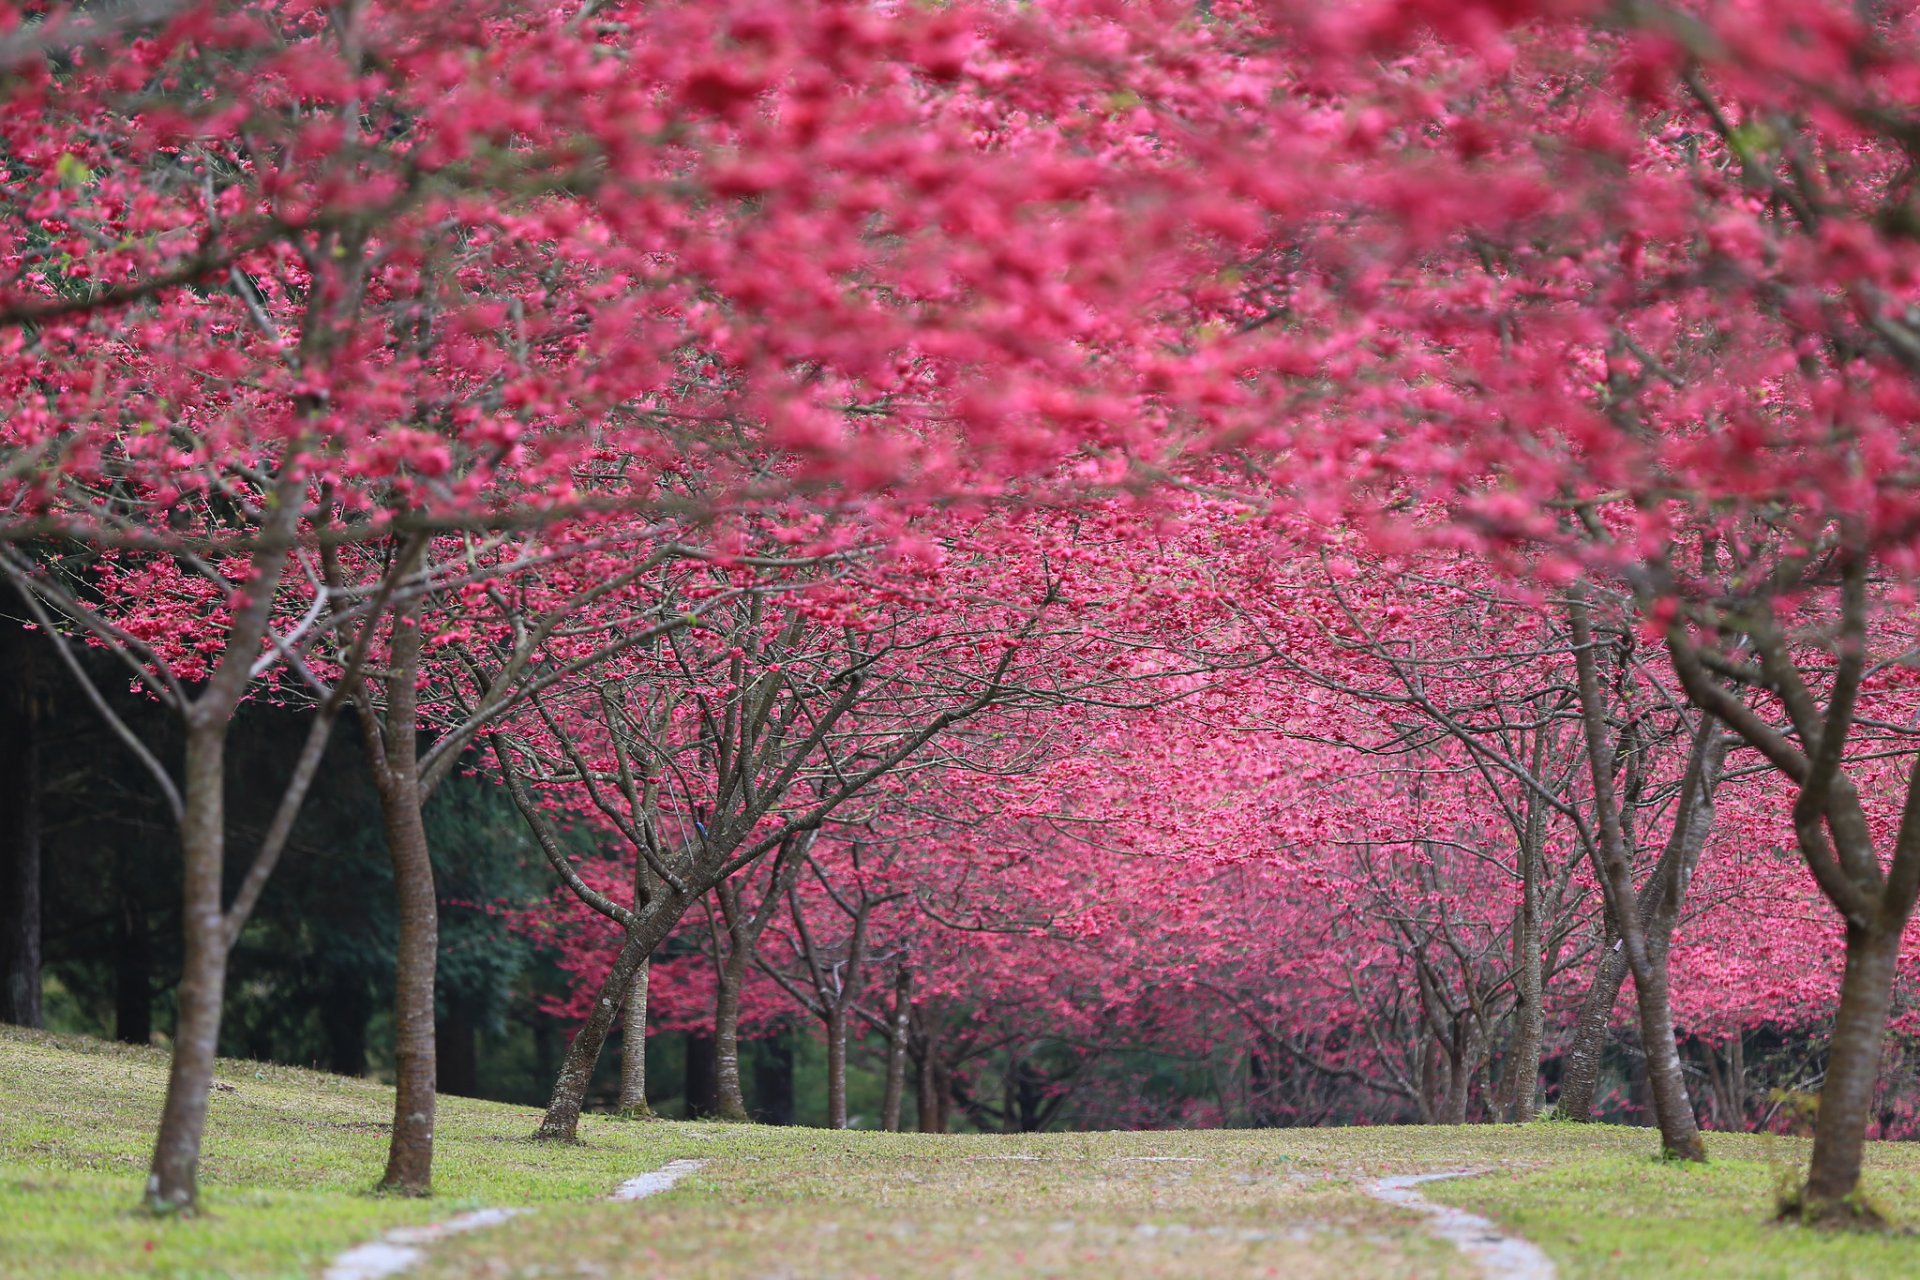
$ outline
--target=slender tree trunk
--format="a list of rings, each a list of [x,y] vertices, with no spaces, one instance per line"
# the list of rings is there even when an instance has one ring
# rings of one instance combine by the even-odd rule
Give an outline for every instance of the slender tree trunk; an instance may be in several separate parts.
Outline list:
[[[1423,1030],[1416,1040],[1416,1051],[1419,1062],[1419,1087],[1416,1098],[1416,1109],[1419,1122],[1423,1124],[1436,1124],[1435,1102],[1443,1093],[1441,1074],[1442,1056],[1437,1038],[1430,1032]]]
[[[1530,1122],[1536,1111],[1544,1021],[1543,941],[1540,914],[1541,870],[1537,847],[1524,851],[1523,900],[1516,923],[1516,953],[1514,1029],[1505,1064],[1508,1118],[1517,1123]]]
[[[1672,1022],[1668,970],[1663,956],[1660,963],[1646,965],[1645,981],[1635,974],[1642,1043],[1646,1056],[1648,1079],[1665,1152],[1677,1158],[1700,1161],[1706,1157],[1686,1087]]]
[[[1598,830],[1592,833],[1595,867],[1635,982],[1643,1046],[1664,1154],[1675,1158],[1704,1162],[1706,1154],[1687,1092],[1673,1032],[1665,948],[1650,945],[1641,917],[1639,898],[1634,889],[1631,864],[1623,840],[1606,725],[1587,604],[1576,588],[1569,609],[1575,648],[1576,669]]]
[[[900,1128],[905,1079],[911,1006],[912,972],[903,964],[896,974],[894,1007],[889,1025],[887,1070],[882,1109],[883,1128],[889,1132],[898,1132]]]
[[[827,1056],[828,1128],[843,1129],[848,1127],[846,1087],[847,1039],[847,1017],[843,1010],[829,1009],[826,1016]]]
[[[597,993],[587,1019],[575,1033],[562,1061],[546,1113],[535,1136],[546,1140],[575,1141],[578,1123],[595,1066],[613,1023],[630,990],[634,975],[685,911],[689,899],[669,889],[663,890],[626,932],[620,951]],[[692,1065],[690,1053],[688,1093],[692,1097]]]
[[[1560,1118],[1583,1122],[1591,1120],[1593,1100],[1606,1037],[1627,969],[1623,947],[1605,944],[1600,959],[1583,1001],[1571,1045],[1568,1051],[1555,1113]]]
[[[435,985],[438,944],[437,890],[422,810],[425,798],[418,762],[417,676],[422,644],[416,601],[394,611],[384,726],[367,700],[359,703],[382,809],[384,831],[394,877],[398,922],[395,973],[395,1049],[396,1095],[388,1164],[379,1188],[411,1195],[430,1195],[436,1103]]]
[[[395,967],[395,1044],[396,1100],[388,1164],[380,1188],[412,1195],[430,1195],[436,1101],[435,978],[437,955],[437,898],[429,849],[417,799],[417,780],[410,778],[403,792],[387,805],[386,836],[394,874],[399,923]]]
[[[31,635],[18,626],[6,625],[7,639],[0,651],[9,668],[0,676],[5,682],[0,702],[0,836],[0,1022],[39,1028],[43,1023],[41,998],[42,944],[42,852],[39,817],[40,763],[36,678]]]
[[[1729,1102],[1729,1126],[1743,1132],[1747,1130],[1746,1080],[1744,1058],[1744,1034],[1736,1032],[1730,1043],[1727,1070]]]
[[[637,967],[629,986],[622,1016],[621,1079],[618,1107],[620,1115],[638,1119],[655,1118],[647,1096],[646,1055],[650,961],[643,961]]]
[[[945,1080],[939,1057],[939,1046],[937,1032],[930,1024],[923,1039],[919,1061],[917,1098],[918,1106],[917,1128],[921,1133],[944,1133],[946,1129],[943,1095]]]
[[[750,944],[744,947],[736,932],[733,949],[721,967],[716,992],[714,1025],[715,1065],[715,1118],[730,1122],[748,1121],[742,1086],[739,1056],[739,1024],[741,995],[745,977],[745,957],[750,956]]]
[[[536,1135],[537,1139],[576,1141],[578,1122],[596,1062],[616,1013],[632,983],[634,973],[651,955],[652,944],[629,931],[585,1021],[571,1040],[558,1073],[549,1106]]]
[[[224,817],[224,750],[229,721],[223,716],[202,715],[189,722],[185,754],[182,824],[184,952],[168,1084],[144,1198],[146,1208],[155,1213],[192,1212],[197,1204],[197,1166],[204,1133],[218,1046],[228,950],[222,900]]]
[[[1805,1211],[1814,1218],[1837,1214],[1853,1217],[1846,1204],[1857,1191],[1891,999],[1902,929],[1868,929],[1850,923],[1846,935],[1846,961],[1839,1004],[1829,1048],[1827,1076],[1820,1095],[1813,1151],[1805,1193]]]
[[[1441,1118],[1443,1124],[1460,1125],[1465,1123],[1472,1074],[1473,1042],[1468,1019],[1463,1015],[1455,1020],[1452,1043],[1448,1045],[1448,1088]]]
[[[1671,834],[1659,861],[1635,897],[1635,911],[1648,935],[1648,945],[1664,969],[1675,924],[1715,817],[1715,799],[1728,745],[1716,720],[1705,716],[1696,734]],[[1562,1119],[1588,1121],[1606,1037],[1628,968],[1626,949],[1610,922],[1604,933],[1600,960],[1584,1000],[1568,1055],[1556,1112]]]

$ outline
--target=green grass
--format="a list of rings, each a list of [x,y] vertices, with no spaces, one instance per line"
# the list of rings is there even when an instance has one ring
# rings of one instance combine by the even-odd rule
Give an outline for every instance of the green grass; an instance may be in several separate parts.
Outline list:
[[[155,1051],[0,1029],[0,1276],[317,1277],[329,1257],[388,1228],[488,1205],[540,1207],[537,1215],[443,1242],[415,1274],[422,1280],[538,1276],[950,1278],[1281,1277],[1293,1280],[1474,1276],[1471,1264],[1426,1234],[1418,1217],[1368,1199],[1360,1184],[1383,1174],[1472,1167],[1482,1176],[1427,1186],[1427,1195],[1489,1216],[1546,1248],[1566,1276],[1889,1277],[1920,1274],[1920,1237],[1824,1234],[1770,1223],[1776,1190],[1799,1175],[1804,1141],[1713,1134],[1709,1169],[1658,1163],[1649,1131],[1566,1125],[936,1137],[586,1118],[579,1147],[532,1144],[533,1109],[443,1098],[434,1201],[381,1198],[368,1191],[383,1165],[390,1092],[374,1083],[245,1062],[222,1063],[203,1166],[204,1217],[159,1222],[134,1211],[164,1084],[165,1058]],[[1897,1223],[1920,1223],[1920,1150],[1887,1143],[1872,1150],[1869,1194]],[[673,1191],[635,1205],[603,1200],[620,1181],[683,1155],[708,1161]]]
[[[582,1145],[568,1148],[530,1142],[538,1113],[530,1109],[443,1097],[438,1114],[434,1200],[374,1196],[369,1190],[384,1168],[392,1092],[371,1082],[243,1061],[222,1061],[212,1108],[201,1168],[204,1216],[161,1222],[136,1211],[165,1085],[166,1057],[156,1050],[0,1028],[0,1276],[304,1277],[317,1275],[327,1258],[392,1226],[428,1221],[473,1207],[574,1202],[600,1197],[632,1174],[710,1146],[713,1126],[637,1124],[599,1117],[585,1118]]]
[[[1433,1184],[1423,1189],[1429,1197],[1488,1216],[1540,1246],[1557,1262],[1563,1280],[1628,1275],[1646,1278],[1712,1276],[1818,1280],[1920,1276],[1920,1164],[1920,1144],[1877,1143],[1869,1146],[1866,1197],[1895,1224],[1887,1233],[1833,1232],[1770,1221],[1780,1193],[1804,1180],[1808,1140],[1744,1134],[1708,1134],[1710,1165],[1704,1168],[1650,1159],[1646,1133],[1622,1149],[1602,1149],[1593,1130],[1554,1125],[1534,1128],[1574,1130],[1571,1147],[1546,1144],[1530,1166],[1503,1168],[1483,1177]]]

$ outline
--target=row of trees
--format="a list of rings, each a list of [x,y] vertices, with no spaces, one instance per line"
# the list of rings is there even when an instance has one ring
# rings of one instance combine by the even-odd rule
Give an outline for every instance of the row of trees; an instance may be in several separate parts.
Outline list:
[[[1782,915],[1806,893],[1709,855],[1737,794],[1762,848],[1790,842],[1828,910],[1805,965],[1841,970],[1805,1209],[1851,1214],[1920,866],[1920,763],[1908,705],[1915,542],[1911,18],[1846,4],[1442,3],[952,6],[191,0],[30,7],[0,31],[4,432],[0,573],[172,815],[182,845],[181,966],[169,1088],[146,1198],[155,1210],[190,1208],[229,968],[343,718],[358,727],[395,885],[395,1126],[384,1186],[425,1192],[432,1161],[437,895],[424,806],[458,769],[495,770],[565,886],[618,937],[558,1076],[543,1134],[571,1137],[596,1059],[657,948],[710,901],[721,1010],[740,993],[782,901],[797,964],[766,963],[842,1044],[876,914],[909,899],[957,936],[1060,936],[1122,972],[1153,972],[1144,949],[1231,880],[1316,924],[1257,949],[1299,979],[1277,1001],[1331,1001],[1312,1034],[1223,981],[1240,1016],[1269,1028],[1260,1073],[1309,1068],[1457,1119],[1496,1055],[1495,1113],[1532,1112],[1555,978],[1592,969],[1566,1068],[1575,1102],[1627,976],[1664,1148],[1702,1159],[1672,973],[1708,881]],[[225,808],[235,712],[252,701],[297,707],[305,729],[259,830],[236,831]],[[905,858],[922,822],[1014,867],[986,895]],[[173,719],[177,758],[99,687],[91,645]],[[596,882],[559,837],[573,823],[622,851]],[[811,882],[852,922],[843,957],[824,949]],[[1237,833],[1249,786],[1285,815]],[[1062,779],[1055,802],[1016,801],[1013,778]],[[956,796],[1006,791],[962,818]],[[1412,982],[1375,982],[1376,955]]]

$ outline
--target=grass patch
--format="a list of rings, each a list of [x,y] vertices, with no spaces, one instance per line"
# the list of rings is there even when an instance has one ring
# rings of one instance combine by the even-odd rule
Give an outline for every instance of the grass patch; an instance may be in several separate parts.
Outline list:
[[[1547,1158],[1532,1167],[1499,1168],[1486,1176],[1425,1186],[1428,1197],[1485,1215],[1539,1245],[1557,1262],[1564,1280],[1625,1275],[1648,1278],[1711,1276],[1791,1280],[1904,1278],[1920,1273],[1920,1239],[1899,1226],[1920,1221],[1920,1149],[1908,1144],[1871,1143],[1865,1185],[1867,1197],[1897,1228],[1891,1232],[1831,1231],[1773,1220],[1782,1193],[1803,1180],[1810,1141],[1766,1135],[1709,1134],[1710,1165],[1701,1167],[1657,1160],[1648,1153],[1654,1137],[1643,1129],[1637,1150],[1604,1150],[1589,1140],[1579,1143],[1580,1158]]]
[[[582,1201],[605,1195],[624,1178],[708,1146],[707,1126],[638,1124],[599,1117],[585,1118],[581,1146],[561,1147],[529,1141],[539,1115],[532,1109],[442,1097],[438,1114],[433,1200],[375,1196],[370,1190],[384,1168],[393,1092],[372,1082],[244,1061],[221,1061],[211,1111],[201,1168],[203,1216],[161,1221],[136,1211],[166,1080],[166,1055],[156,1050],[0,1027],[0,1273],[12,1276],[310,1277],[334,1254],[391,1227],[441,1218],[472,1207]]]
[[[440,1243],[419,1278],[633,1275],[712,1280],[781,1277],[955,1278],[1278,1277],[1296,1280],[1475,1276],[1472,1264],[1428,1235],[1419,1216],[1370,1200],[1361,1184],[1383,1175],[1473,1167],[1481,1177],[1424,1185],[1423,1194],[1485,1215],[1542,1246],[1568,1277],[1903,1277],[1920,1273],[1920,1238],[1820,1231],[1771,1222],[1778,1192],[1799,1180],[1809,1144],[1797,1139],[1712,1134],[1707,1168],[1659,1161],[1652,1131],[1576,1124],[1270,1131],[929,1136],[584,1118],[580,1146],[533,1144],[534,1109],[443,1098],[433,1201],[371,1195],[384,1161],[391,1090],[369,1082],[247,1062],[222,1062],[203,1164],[204,1217],[158,1221],[134,1211],[165,1083],[164,1054],[95,1041],[0,1029],[0,1272],[11,1277],[317,1277],[330,1257],[387,1229],[485,1206],[540,1206],[539,1214]],[[1920,1147],[1878,1143],[1869,1153],[1868,1196],[1897,1223],[1920,1222]],[[603,1200],[624,1179],[687,1155],[708,1162],[672,1191],[637,1205]]]

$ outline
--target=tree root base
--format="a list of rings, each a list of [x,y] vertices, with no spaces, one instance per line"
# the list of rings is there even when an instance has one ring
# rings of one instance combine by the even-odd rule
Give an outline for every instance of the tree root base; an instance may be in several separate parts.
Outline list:
[[[1858,1190],[1838,1198],[1812,1198],[1804,1186],[1781,1194],[1777,1205],[1776,1220],[1827,1230],[1885,1233],[1893,1230],[1892,1224],[1883,1212]]]
[[[375,1195],[414,1199],[427,1199],[432,1197],[431,1185],[421,1186],[398,1183],[381,1182],[374,1187]]]

